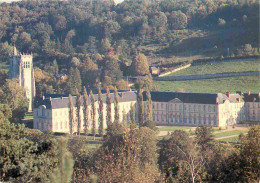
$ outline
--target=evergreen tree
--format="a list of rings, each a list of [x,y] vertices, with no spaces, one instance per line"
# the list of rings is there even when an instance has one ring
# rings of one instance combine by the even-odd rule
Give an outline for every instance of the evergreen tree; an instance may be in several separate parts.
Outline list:
[[[77,134],[80,135],[81,129],[81,114],[80,116],[81,108],[81,98],[80,94],[77,89],[77,88],[75,89],[77,97],[76,100],[76,108],[77,122]]]
[[[146,92],[147,100],[147,104],[146,117],[146,121],[153,121],[152,114],[152,103],[150,91],[149,90]]]
[[[71,94],[69,96],[69,124],[70,132],[71,136],[73,134],[74,122],[74,118],[75,120],[74,115],[74,107],[73,100]]]
[[[80,73],[78,69],[77,68],[73,69],[72,66],[69,70],[69,72],[67,82],[67,92],[73,94],[77,93],[76,92],[75,90],[77,87],[78,91],[81,91],[81,85],[82,83]]]
[[[136,128],[135,117],[135,107],[132,103],[131,105],[130,116],[130,129],[132,130]]]
[[[113,122],[119,123],[119,98],[117,89],[115,86],[114,95],[114,105],[115,117],[115,121]]]
[[[123,125],[126,129],[127,125],[127,115],[124,107],[123,110]]]
[[[85,87],[84,85],[83,94],[83,100],[84,104],[83,102],[84,106],[83,112],[84,114],[84,134],[87,135],[89,126],[89,118],[88,114],[89,116],[88,101],[88,95]]]
[[[59,159],[60,163],[58,168],[55,170],[53,175],[52,176],[52,181],[50,182],[57,183],[70,183],[72,178],[73,170],[74,163],[73,158],[71,154],[67,149],[67,141],[62,138],[60,141],[59,146]]]
[[[54,72],[57,77],[59,70],[59,68],[56,60],[55,58],[52,64],[54,69]]]
[[[112,118],[111,114],[112,116],[111,112],[112,114],[111,107],[111,100],[110,91],[107,87],[107,92],[106,96],[107,94],[106,101],[106,106],[107,116],[106,117],[107,127],[112,124]]]
[[[99,134],[102,138],[104,134],[104,126],[103,122],[104,118],[103,107],[103,98],[100,87],[98,90],[99,109]]]
[[[138,117],[139,127],[143,126],[144,122],[144,115],[143,100],[143,96],[142,92],[144,91],[140,90],[139,89],[138,98],[138,102],[137,100],[138,104]]]
[[[93,138],[95,141],[96,129],[96,115],[95,100],[94,95],[91,89],[90,91],[91,100],[92,110],[92,130]]]

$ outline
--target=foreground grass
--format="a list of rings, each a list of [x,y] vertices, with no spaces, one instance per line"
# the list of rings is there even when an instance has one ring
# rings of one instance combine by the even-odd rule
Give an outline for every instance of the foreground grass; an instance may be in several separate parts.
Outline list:
[[[193,127],[179,126],[165,126],[161,127],[158,127],[159,131],[171,131],[172,132],[176,130],[188,130],[192,128]]]
[[[192,66],[186,69],[181,70],[173,73],[169,75],[175,76],[178,75],[194,75],[211,74],[229,72],[239,72],[256,71],[260,71],[260,60],[254,61],[241,61],[237,60],[239,61],[226,62],[212,63],[200,65]]]
[[[174,91],[187,92],[208,93],[213,93],[224,92],[229,91],[234,93],[234,92],[238,91],[247,92],[249,91],[257,93],[259,92],[260,84],[260,76],[237,76],[235,77],[220,78],[212,79],[199,80],[179,81],[154,81],[154,85],[157,86],[157,90],[160,91]]]

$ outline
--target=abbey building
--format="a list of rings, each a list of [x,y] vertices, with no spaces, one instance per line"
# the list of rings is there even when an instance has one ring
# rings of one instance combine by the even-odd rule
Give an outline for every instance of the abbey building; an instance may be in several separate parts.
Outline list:
[[[9,74],[9,79],[17,78],[20,85],[21,86],[25,88],[26,92],[26,96],[28,100],[28,111],[31,112],[33,108],[33,102],[35,95],[35,83],[33,65],[33,55],[31,54],[26,54],[18,53],[16,48],[14,46],[14,49],[12,55],[10,55]]]
[[[168,92],[163,92],[151,91],[153,120],[158,125],[196,126],[207,124],[216,127],[224,127],[227,125],[232,125],[244,121],[260,121],[260,94],[258,93],[254,94],[237,92],[236,94],[228,94],[218,93],[214,94],[204,93],[190,93]],[[60,95],[50,94],[44,96],[37,104],[36,108],[34,108],[34,128],[43,131],[62,132],[69,133],[69,100],[68,95]],[[123,122],[123,110],[126,115],[126,120],[130,121],[130,113],[131,105],[135,105],[136,111],[136,122],[138,122],[138,117],[137,92],[133,91],[119,91],[119,107],[120,121]],[[106,128],[106,93],[102,93],[103,97],[104,105],[103,109],[104,119],[103,123]],[[97,127],[98,125],[98,111],[99,107],[97,94],[95,95],[95,109],[97,115],[95,121]],[[112,105],[112,122],[114,119],[114,93],[110,94]],[[83,124],[83,97],[81,97],[81,118],[82,130],[84,129]],[[143,93],[144,101],[144,112],[147,108],[146,99],[146,92]],[[91,110],[89,110],[89,124],[92,124],[91,115]],[[76,104],[76,97],[73,96],[74,107]],[[89,98],[89,108],[91,108],[90,97]],[[77,128],[76,125],[74,131],[76,132]]]

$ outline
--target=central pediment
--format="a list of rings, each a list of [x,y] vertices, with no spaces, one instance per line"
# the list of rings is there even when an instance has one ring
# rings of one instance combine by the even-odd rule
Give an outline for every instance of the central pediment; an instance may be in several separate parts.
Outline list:
[[[176,98],[175,98],[171,100],[170,99],[169,103],[183,103],[180,99]]]

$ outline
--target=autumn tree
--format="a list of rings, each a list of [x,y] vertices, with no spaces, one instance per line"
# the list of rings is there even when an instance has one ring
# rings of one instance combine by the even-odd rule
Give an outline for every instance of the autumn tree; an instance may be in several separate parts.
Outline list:
[[[138,120],[140,128],[142,125],[143,127],[144,121],[144,113],[143,98],[143,91],[141,90],[139,90],[138,95],[138,100],[137,98],[138,106]]]
[[[59,165],[55,170],[52,176],[52,181],[50,182],[57,183],[70,183],[71,181],[73,171],[74,161],[72,155],[67,149],[67,142],[65,139],[61,138],[59,142],[59,147],[58,151],[59,155]]]
[[[213,131],[212,126],[202,125],[204,126],[200,126],[196,128],[195,133],[195,137],[197,142],[204,150],[208,148],[210,144],[213,140]]]
[[[91,89],[90,91],[91,102],[92,110],[92,130],[93,138],[95,141],[96,129],[96,113],[95,100],[94,95]]]
[[[238,148],[237,150],[232,152],[232,153],[228,158],[224,159],[219,167],[218,171],[215,171],[215,175],[219,176],[217,180],[220,180],[224,182],[256,182],[259,180],[260,168],[259,170],[260,164],[259,158],[260,150],[260,126],[258,125],[250,128],[247,134],[248,135],[240,135],[239,144],[238,143]]]
[[[82,83],[80,73],[78,69],[76,67],[75,69],[71,67],[69,70],[69,72],[67,82],[67,89],[66,89],[68,93],[75,94],[76,91],[74,90],[77,89],[79,91],[81,91],[81,85]]]
[[[156,87],[154,86],[152,76],[150,75],[146,75],[148,76],[141,77],[137,77],[136,81],[135,82],[135,87],[136,89],[151,90],[155,90]]]
[[[160,182],[160,174],[156,166],[156,137],[155,133],[151,130],[147,128],[142,128],[135,133],[131,133],[127,131],[123,134],[110,137],[101,147],[97,152],[95,166],[98,178],[98,181],[103,182]]]
[[[145,55],[141,53],[139,53],[139,54],[135,56],[132,62],[131,66],[131,70],[132,74],[137,76],[141,76],[149,74],[149,64]]]
[[[76,108],[77,124],[77,134],[80,135],[81,129],[81,98],[80,94],[77,89],[75,89],[76,93]]]
[[[167,181],[172,182],[176,181],[181,182],[195,182],[204,180],[205,169],[204,164],[205,166],[205,161],[201,153],[200,146],[190,138],[187,132],[180,130],[175,130],[170,136],[166,137],[161,141],[159,143],[160,148],[159,152],[159,156],[158,160],[159,166],[163,173],[165,173]]]
[[[11,79],[13,80],[6,80],[6,82],[0,89],[0,102],[3,104],[7,104],[12,110],[12,118],[10,119],[12,123],[13,122],[18,123],[24,117],[26,112],[27,112],[28,102],[25,95],[25,89],[19,85],[19,84],[16,79]]]
[[[172,29],[185,29],[187,25],[187,16],[183,13],[180,11],[172,11],[168,17],[169,28],[170,27]]]
[[[74,109],[75,111],[74,106],[73,99],[70,93],[69,98],[69,107],[68,105],[69,109],[69,123],[70,133],[72,136],[74,127],[75,119],[74,113],[75,115]]]
[[[101,92],[101,91],[100,87],[98,90],[98,94],[99,108],[99,134],[102,138],[104,134],[104,118],[103,103],[103,96]]]
[[[84,121],[84,134],[86,135],[88,134],[89,122],[89,114],[88,99],[88,95],[85,87],[84,85],[83,92],[83,101],[84,109],[83,107]]]
[[[59,165],[57,140],[52,138],[47,135],[40,132],[36,133],[31,132],[30,137],[27,129],[23,125],[10,123],[4,114],[0,110],[0,141],[1,145],[0,152],[0,181],[3,182],[50,182],[52,173]]]
[[[79,69],[81,74],[82,80],[82,84],[86,86],[95,86],[96,83],[98,78],[98,65],[91,60],[90,57],[86,57],[79,65]]]

